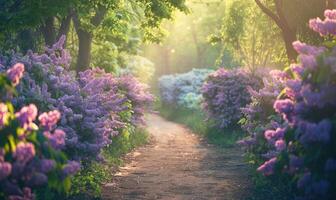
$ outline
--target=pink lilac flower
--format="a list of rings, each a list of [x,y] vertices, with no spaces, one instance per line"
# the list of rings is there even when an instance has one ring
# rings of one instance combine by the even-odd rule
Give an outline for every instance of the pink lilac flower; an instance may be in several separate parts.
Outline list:
[[[264,134],[265,138],[269,141],[271,140],[275,140],[282,139],[283,138],[285,133],[285,129],[283,128],[278,128],[275,130],[266,130]]]
[[[309,21],[309,25],[311,29],[319,33],[320,33],[321,36],[332,35],[336,35],[336,20],[334,16],[335,16],[335,10],[326,10],[324,14],[325,14],[326,19],[322,21],[320,18],[312,19]]]
[[[15,85],[19,84],[20,79],[22,78],[24,71],[24,65],[22,63],[18,63],[16,64],[11,68],[7,70],[7,74],[8,78],[12,81],[13,85]]]
[[[39,119],[41,125],[49,130],[51,130],[56,124],[60,118],[61,115],[59,111],[55,110],[53,111],[47,112],[41,114],[38,119]]]
[[[262,173],[266,176],[272,175],[274,172],[274,167],[276,163],[277,159],[277,157],[276,159],[275,157],[267,161],[258,168],[257,171]]]
[[[6,162],[0,162],[0,181],[4,179],[10,175],[12,170],[12,165],[10,163]]]
[[[44,132],[44,136],[49,140],[51,146],[56,149],[62,149],[65,145],[65,132],[63,131],[64,130],[56,129],[53,134],[47,131]]]
[[[325,10],[324,15],[325,17],[331,19],[336,20],[336,10],[331,10],[327,9],[329,10]]]
[[[20,112],[15,113],[15,115],[19,121],[21,126],[26,129],[29,128],[31,128],[33,124],[33,121],[36,119],[38,111],[36,106],[33,104],[28,105],[30,106],[26,106],[22,108],[21,108]]]
[[[13,155],[16,160],[20,162],[25,163],[31,160],[35,155],[35,148],[33,144],[31,143],[29,143],[19,142]]]
[[[6,104],[2,103],[0,103],[0,129],[5,124],[8,118],[8,108]]]
[[[275,143],[275,146],[278,151],[282,151],[286,148],[286,144],[284,140],[283,139],[279,139],[281,140],[277,140]]]

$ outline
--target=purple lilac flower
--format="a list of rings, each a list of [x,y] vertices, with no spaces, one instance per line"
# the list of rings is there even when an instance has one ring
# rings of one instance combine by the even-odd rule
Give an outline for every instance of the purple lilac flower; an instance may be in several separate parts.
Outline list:
[[[28,105],[30,106],[26,106],[22,108],[21,108],[20,112],[15,113],[15,115],[19,121],[21,126],[26,129],[32,128],[33,124],[34,126],[33,121],[36,119],[38,111],[36,106],[33,104]]]
[[[49,140],[51,146],[55,149],[60,149],[64,148],[65,144],[65,132],[63,130],[57,129],[56,129],[53,134],[47,131],[44,132],[44,136]]]
[[[326,195],[329,189],[330,185],[330,183],[328,181],[324,180],[320,180],[320,181],[312,183],[311,187],[312,191],[311,192],[316,195],[321,196],[322,196]]]
[[[24,66],[22,63],[18,63],[16,64],[11,68],[7,70],[7,74],[8,78],[12,81],[13,85],[15,85],[15,86],[20,83],[19,82],[23,75],[25,68],[24,70]]]
[[[300,137],[300,141],[303,145],[307,145],[311,143],[316,142],[328,143],[330,138],[330,134],[332,129],[332,125],[330,121],[325,119],[326,120],[323,120],[317,124],[308,122],[301,122],[298,127],[298,132],[301,136]]]
[[[71,161],[63,167],[63,174],[66,176],[72,175],[76,173],[80,170],[80,164],[78,162],[74,161]]]
[[[308,45],[299,41],[295,41],[294,43],[293,41],[293,46],[296,51],[300,54],[311,55],[316,56],[321,54],[327,49],[324,47],[317,47]]]
[[[39,119],[40,122],[43,127],[47,128],[47,130],[51,130],[56,124],[60,118],[61,115],[59,111],[55,110],[53,111],[51,111],[47,113],[46,112],[41,114],[38,119]]]
[[[8,162],[2,162],[4,161],[0,162],[0,181],[4,179],[10,175],[12,170],[12,165]]]
[[[301,189],[305,187],[309,184],[310,184],[311,180],[311,174],[310,172],[306,172],[302,177],[301,176],[297,183],[297,187],[300,189]]]
[[[13,152],[13,157],[18,161],[24,163],[25,163],[29,161],[35,156],[35,148],[33,144],[28,142],[29,143],[19,142],[14,153]]]
[[[9,115],[8,114],[8,108],[6,104],[2,103],[0,103],[0,128],[3,127],[7,120]]]
[[[331,158],[327,160],[325,166],[325,171],[329,172],[336,171],[336,159],[333,159]]]
[[[54,169],[56,166],[56,162],[54,160],[48,159],[42,159],[40,165],[40,171],[44,173],[47,173]]]
[[[267,161],[258,168],[257,171],[262,173],[266,176],[272,175],[274,172],[274,167],[276,163],[277,159],[278,158],[273,158]]]
[[[294,173],[295,172],[301,168],[303,164],[303,160],[300,158],[294,155],[290,155],[289,160],[289,171],[290,173]]]
[[[45,174],[37,172],[36,172],[26,181],[26,185],[30,187],[36,187],[41,186],[47,183],[48,182],[48,178]]]

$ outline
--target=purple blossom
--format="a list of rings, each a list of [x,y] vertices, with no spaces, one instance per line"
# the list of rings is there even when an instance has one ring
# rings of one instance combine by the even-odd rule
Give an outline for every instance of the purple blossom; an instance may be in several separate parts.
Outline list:
[[[324,47],[317,47],[308,45],[299,41],[295,41],[294,43],[293,41],[293,47],[298,53],[302,55],[302,54],[307,55],[317,56],[325,52],[326,48]]]
[[[266,176],[272,175],[274,172],[274,167],[276,163],[277,159],[278,158],[273,158],[267,161],[258,168],[257,171],[262,173]]]
[[[47,131],[44,132],[44,136],[49,140],[51,146],[56,149],[60,149],[64,148],[65,144],[65,132],[63,130],[57,129],[56,129],[53,134]]]
[[[33,144],[31,143],[29,143],[19,142],[13,155],[15,159],[19,162],[25,163],[31,160],[35,155],[35,148]]]
[[[63,174],[66,176],[72,175],[76,173],[80,170],[80,164],[78,162],[74,161],[71,161],[63,167]]]
[[[56,166],[56,162],[54,160],[48,159],[42,159],[40,163],[40,171],[44,173],[47,173],[54,169]]]
[[[303,160],[300,158],[294,155],[290,155],[289,160],[289,169],[290,173],[293,173],[299,170],[303,165]]]
[[[310,172],[306,172],[302,177],[301,176],[297,183],[297,187],[300,189],[301,189],[305,187],[309,184],[310,184],[311,180],[311,174]]]
[[[8,78],[12,81],[13,85],[15,85],[15,86],[19,84],[20,80],[23,76],[24,70],[25,72],[24,65],[22,63],[18,63],[16,64],[11,68],[7,70],[7,74]]]
[[[30,187],[36,187],[44,185],[48,182],[48,178],[45,174],[37,172],[35,173],[31,176],[30,177],[26,182],[26,185]]]
[[[203,104],[203,109],[207,114],[208,118],[214,120],[220,128],[224,128],[231,125],[235,126],[239,120],[242,116],[241,108],[244,107],[251,102],[251,95],[249,91],[248,86],[249,86],[253,89],[258,89],[260,86],[260,79],[254,76],[246,71],[242,70],[228,70],[221,68],[209,75],[206,81],[202,86]]]
[[[303,145],[307,145],[311,143],[317,142],[328,143],[330,138],[330,134],[332,129],[332,125],[330,121],[328,120],[323,120],[317,124],[308,122],[301,122],[298,127],[298,133],[300,136],[300,141]]]
[[[336,159],[333,159],[331,158],[327,160],[325,166],[325,171],[329,172],[336,171]]]

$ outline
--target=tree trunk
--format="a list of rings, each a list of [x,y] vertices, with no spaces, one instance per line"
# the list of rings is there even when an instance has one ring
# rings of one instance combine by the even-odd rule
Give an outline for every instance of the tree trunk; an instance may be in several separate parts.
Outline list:
[[[292,31],[289,29],[282,29],[282,35],[285,45],[287,56],[290,62],[295,62],[298,54],[297,53],[293,47],[293,42],[297,40],[296,34]]]
[[[297,57],[297,53],[294,48],[293,49],[292,43],[297,40],[296,33],[296,31],[290,28],[282,10],[281,5],[282,1],[280,0],[274,0],[275,5],[276,9],[276,13],[273,12],[263,4],[262,4],[260,0],[255,0],[256,3],[262,11],[272,19],[281,30],[283,39],[285,44],[286,52],[288,59],[291,63],[295,61]]]
[[[45,44],[48,46],[51,46],[55,43],[56,37],[55,29],[54,24],[54,17],[49,17],[47,18],[46,18],[44,26],[40,29],[42,29],[42,33],[45,40]]]
[[[57,38],[57,40],[63,35],[67,36],[70,29],[71,17],[72,17],[70,13],[69,15],[64,18],[61,22],[61,25],[58,32],[56,40]],[[64,44],[64,47],[66,47],[66,44]]]
[[[93,38],[93,35],[82,27],[78,15],[76,11],[72,11],[72,17],[74,24],[74,26],[78,36],[78,42],[79,44],[78,49],[78,53],[76,67],[76,71],[77,73],[81,71],[83,71],[90,67],[91,55],[91,50]],[[90,21],[93,26],[96,27],[102,22],[107,12],[107,8],[99,6],[101,7],[98,7],[95,14],[91,19]]]
[[[79,30],[77,34],[78,34],[78,37],[79,41],[77,61],[76,68],[77,73],[86,69],[90,67],[91,56],[91,52],[92,38],[93,38],[91,34],[83,30]]]

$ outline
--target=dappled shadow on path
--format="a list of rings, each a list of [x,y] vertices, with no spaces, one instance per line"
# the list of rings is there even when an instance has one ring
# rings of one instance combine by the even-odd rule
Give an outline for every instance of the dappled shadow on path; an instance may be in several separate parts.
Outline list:
[[[243,161],[239,148],[217,148],[208,144],[200,138],[181,125],[167,121],[157,115],[152,114],[148,116],[148,129],[154,140],[150,145],[140,148],[126,156],[126,165],[117,172],[114,179],[103,188],[103,199],[190,199],[200,200],[217,199],[229,200],[234,199],[243,199],[247,196],[250,184],[248,180],[247,166]]]

